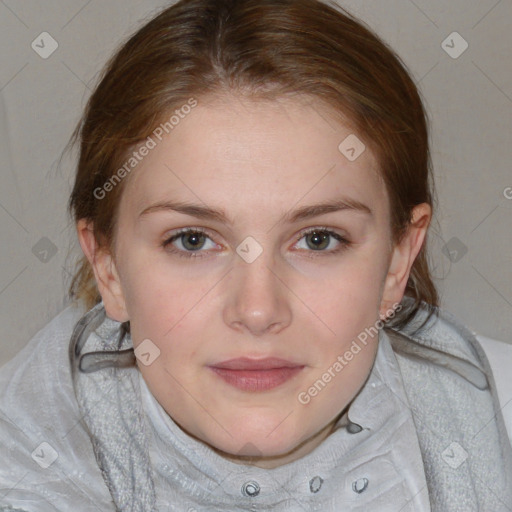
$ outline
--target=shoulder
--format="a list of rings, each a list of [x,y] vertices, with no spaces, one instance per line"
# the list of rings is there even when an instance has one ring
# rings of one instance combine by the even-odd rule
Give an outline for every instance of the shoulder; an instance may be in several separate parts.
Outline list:
[[[480,345],[483,349],[491,367],[497,391],[499,402],[512,445],[512,344],[502,341],[496,340],[477,334],[476,337]]]
[[[77,306],[68,306],[33,337],[15,357],[0,368],[0,460],[5,461],[0,466],[0,489],[9,489],[8,493],[0,492],[0,507],[8,505],[26,510],[49,511],[66,509],[71,502],[79,500],[84,503],[83,510],[97,510],[94,501],[102,503],[109,496],[96,463],[89,436],[82,426],[72,384],[68,352],[69,341],[75,325],[85,312]]]
[[[83,314],[82,310],[74,306],[68,306],[37,333],[16,356],[0,368],[0,410],[5,414],[11,414],[18,417],[35,416],[41,421],[47,416],[43,411],[39,411],[43,406],[48,407],[50,403],[59,402],[72,394],[71,380],[68,369],[68,343],[75,324]]]
[[[404,327],[391,331],[396,335],[392,337],[393,347],[398,352],[421,361],[432,363],[437,367],[456,373],[472,384],[471,389],[490,390],[496,414],[503,416],[508,436],[512,443],[512,380],[509,375],[512,361],[512,344],[483,337],[479,335],[448,311],[441,309],[436,309],[434,314],[425,322],[428,312],[427,308],[423,304],[413,320]]]

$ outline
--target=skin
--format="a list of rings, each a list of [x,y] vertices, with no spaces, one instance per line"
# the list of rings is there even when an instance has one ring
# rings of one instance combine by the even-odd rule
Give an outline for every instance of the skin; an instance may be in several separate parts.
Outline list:
[[[358,334],[374,324],[402,298],[413,261],[421,248],[432,215],[428,204],[416,206],[410,227],[399,245],[391,244],[390,207],[375,158],[368,148],[352,163],[337,148],[352,131],[349,126],[329,118],[322,105],[294,98],[268,102],[230,95],[199,100],[199,104],[173,131],[148,154],[127,179],[121,201],[113,252],[96,244],[91,223],[81,219],[76,227],[82,248],[92,265],[108,316],[119,321],[129,321],[135,348],[147,338],[159,348],[161,354],[149,367],[137,362],[146,384],[163,408],[186,433],[205,443],[231,461],[271,468],[293,461],[314,450],[331,432],[334,424],[363,386],[375,359],[378,341],[376,336],[306,405],[296,398],[318,380],[349,347]],[[304,365],[303,370],[278,388],[257,392],[241,391],[224,382],[206,366],[240,356],[259,358],[277,356]],[[371,208],[371,214],[350,208],[290,223],[282,216],[301,207],[340,198],[361,202]],[[145,209],[172,200],[223,209],[233,224],[192,216],[164,208],[141,214]],[[254,238],[264,251],[253,263],[247,263],[235,250],[249,236]],[[189,248],[199,241],[185,235],[163,248],[163,243],[183,227],[201,228],[207,232],[195,252]],[[310,235],[301,236],[301,229],[326,227],[349,240],[346,246],[329,235],[323,244]],[[178,257],[182,254],[198,254],[203,257]]]

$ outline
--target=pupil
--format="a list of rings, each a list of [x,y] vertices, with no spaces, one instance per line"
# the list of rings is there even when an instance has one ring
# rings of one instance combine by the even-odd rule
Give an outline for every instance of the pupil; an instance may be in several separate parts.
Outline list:
[[[318,241],[321,244],[327,241],[329,235],[328,234],[324,234],[322,235],[317,232],[312,232],[310,235],[314,241],[313,243],[314,243],[313,247],[314,249],[318,249],[320,245],[316,245]]]
[[[201,238],[204,238],[204,235],[200,233],[188,233],[190,234],[185,234],[184,237],[185,243],[182,244],[186,247],[193,250],[199,248],[197,247],[201,245]],[[188,244],[188,243],[191,239],[192,240],[192,244]],[[191,247],[187,247],[187,245],[191,245]]]

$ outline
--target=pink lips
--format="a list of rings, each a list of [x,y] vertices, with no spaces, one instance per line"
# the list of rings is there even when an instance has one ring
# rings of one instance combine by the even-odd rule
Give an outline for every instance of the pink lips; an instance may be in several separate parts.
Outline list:
[[[289,380],[303,369],[305,365],[299,365],[283,359],[277,358],[254,359],[246,358],[236,358],[209,366],[216,374],[229,384],[239,389],[246,391],[262,391],[274,388]]]

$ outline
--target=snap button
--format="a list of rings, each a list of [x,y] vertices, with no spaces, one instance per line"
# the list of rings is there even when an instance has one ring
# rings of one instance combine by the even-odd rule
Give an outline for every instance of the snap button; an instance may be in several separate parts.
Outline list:
[[[352,434],[360,432],[362,429],[362,427],[356,423],[350,422],[346,427],[347,431]]]
[[[313,493],[317,493],[320,489],[324,480],[319,476],[315,476],[315,477],[311,479],[309,483],[310,491]]]
[[[363,492],[367,487],[369,482],[367,478],[361,478],[353,482],[352,487],[355,492],[359,494]]]
[[[249,481],[245,483],[244,483],[241,489],[242,490],[242,494],[249,497],[253,497],[257,496],[260,492],[260,488],[259,484],[255,481]]]

